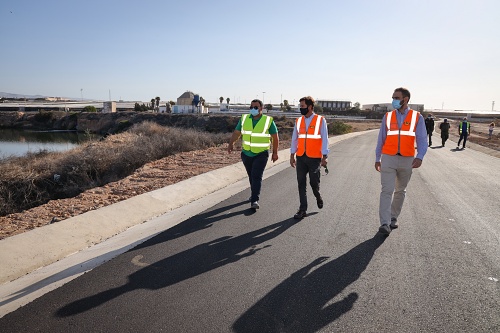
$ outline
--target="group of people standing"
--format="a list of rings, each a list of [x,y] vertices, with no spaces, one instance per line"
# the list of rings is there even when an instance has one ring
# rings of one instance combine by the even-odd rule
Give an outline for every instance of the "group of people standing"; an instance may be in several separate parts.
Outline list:
[[[457,144],[457,149],[459,149],[462,142],[463,141],[462,149],[465,149],[468,136],[470,135],[470,122],[467,121],[467,117],[463,117],[463,119],[459,122],[458,127],[459,140]],[[445,118],[439,126],[441,133],[441,146],[444,147],[446,142],[449,137],[450,124],[446,118]],[[425,124],[428,137],[428,146],[431,147],[432,143],[432,134],[434,130],[434,120],[431,114],[429,114],[425,120]],[[490,132],[490,139],[491,137],[492,129]],[[491,123],[490,126],[491,129]]]
[[[394,229],[398,227],[397,220],[401,211],[406,192],[406,188],[414,168],[419,168],[427,149],[427,138],[426,125],[421,113],[407,107],[411,96],[407,88],[396,88],[392,96],[392,105],[394,110],[385,114],[381,124],[377,142],[375,168],[381,175],[382,188],[379,202],[380,233],[387,235]],[[294,219],[302,219],[307,216],[308,203],[307,198],[307,176],[319,209],[323,208],[324,202],[320,192],[320,169],[327,166],[329,153],[328,130],[326,119],[314,112],[315,101],[311,96],[299,99],[301,116],[296,119],[293,131],[290,152],[290,166],[296,169],[296,173],[299,196],[299,207]],[[269,156],[269,149],[272,145],[272,162],[277,161],[279,140],[277,128],[272,117],[262,114],[262,102],[256,99],[251,102],[249,114],[242,115],[229,141],[228,152],[234,151],[234,143],[242,136],[242,148],[241,157],[247,173],[251,189],[250,208],[256,210],[260,208],[259,201],[263,175]]]

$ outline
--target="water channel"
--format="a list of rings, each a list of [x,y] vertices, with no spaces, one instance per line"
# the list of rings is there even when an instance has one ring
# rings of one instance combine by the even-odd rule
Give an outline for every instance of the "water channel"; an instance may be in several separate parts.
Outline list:
[[[82,133],[63,131],[31,131],[12,129],[0,129],[0,160],[13,156],[22,156],[30,152],[34,153],[41,150],[54,151],[64,151],[69,150],[83,142],[89,139],[87,135]]]

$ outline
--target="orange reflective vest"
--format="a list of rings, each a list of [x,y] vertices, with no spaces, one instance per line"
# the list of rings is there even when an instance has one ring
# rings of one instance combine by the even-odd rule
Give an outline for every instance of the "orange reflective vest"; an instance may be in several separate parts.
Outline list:
[[[298,133],[298,148],[296,152],[297,156],[301,156],[305,153],[308,157],[313,158],[322,158],[322,139],[320,131],[322,126],[323,117],[315,114],[308,128],[306,129],[305,115],[296,119],[296,129]]]
[[[386,139],[382,148],[382,154],[394,155],[399,154],[403,156],[415,156],[415,143],[416,127],[419,119],[420,113],[410,109],[400,128],[399,128],[397,120],[396,110],[386,113],[386,126],[387,134]]]

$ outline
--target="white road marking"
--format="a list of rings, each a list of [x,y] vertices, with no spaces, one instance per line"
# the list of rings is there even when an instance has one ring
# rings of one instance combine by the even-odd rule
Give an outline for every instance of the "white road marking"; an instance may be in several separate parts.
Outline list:
[[[149,265],[148,263],[144,263],[139,261],[143,258],[143,255],[136,255],[131,261],[132,264],[141,267],[145,267]]]

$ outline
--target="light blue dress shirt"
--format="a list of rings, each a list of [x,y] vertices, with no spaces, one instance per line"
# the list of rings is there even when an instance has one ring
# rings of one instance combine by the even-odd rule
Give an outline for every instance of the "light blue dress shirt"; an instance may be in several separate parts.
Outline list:
[[[326,119],[323,117],[321,124],[320,133],[322,140],[322,155],[328,155],[330,150],[329,149],[328,131],[327,126]],[[292,139],[290,151],[291,154],[296,154],[298,147],[298,132],[295,123],[294,128],[292,135]],[[305,117],[305,122],[306,128],[309,128],[311,122],[315,113],[313,112],[310,117]]]
[[[420,113],[418,120],[416,131],[416,135],[417,153],[416,158],[422,160],[427,151],[427,133],[425,125],[425,121],[422,115]],[[381,127],[379,132],[376,150],[376,162],[380,162],[382,153],[382,147],[385,141],[387,135],[386,122],[387,112],[382,119]],[[403,122],[409,111],[407,107],[402,115],[399,111],[396,112],[398,124],[398,127],[401,128]]]

